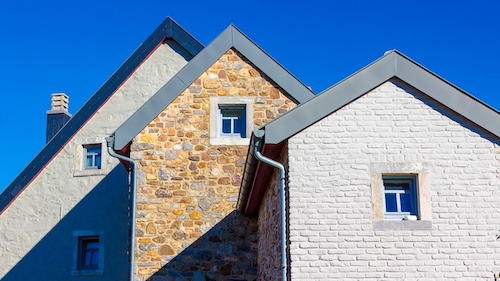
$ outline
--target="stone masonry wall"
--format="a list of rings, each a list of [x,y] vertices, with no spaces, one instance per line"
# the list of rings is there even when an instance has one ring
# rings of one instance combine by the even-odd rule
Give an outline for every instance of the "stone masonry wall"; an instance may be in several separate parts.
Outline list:
[[[280,191],[280,185],[279,170],[275,169],[274,173],[270,181],[262,200],[258,213],[258,231],[259,235],[258,246],[258,257],[259,279],[268,281],[281,280],[281,220]],[[279,162],[283,164],[286,170],[288,168],[288,150],[286,145],[282,151]]]
[[[420,93],[410,93],[391,82],[387,82],[289,139],[290,234],[292,263],[291,268],[291,280],[493,280],[493,273],[500,273],[500,242],[496,239],[500,226],[500,214],[497,209],[500,198],[500,151],[498,140],[492,142],[470,124],[458,118]],[[430,229],[397,230],[373,228],[370,182],[370,166],[374,163],[424,163],[428,168],[432,216]]]
[[[254,97],[254,125],[259,126],[287,111],[295,105],[243,57],[230,49],[178,97],[133,140],[131,157],[139,161],[139,178],[137,207],[136,280],[170,280],[180,276],[190,280],[203,277],[207,280],[254,280],[257,275],[257,219],[236,214],[235,210],[244,164],[248,149],[247,145],[233,146],[210,146],[210,98],[215,96]],[[235,227],[227,227],[228,223]]]

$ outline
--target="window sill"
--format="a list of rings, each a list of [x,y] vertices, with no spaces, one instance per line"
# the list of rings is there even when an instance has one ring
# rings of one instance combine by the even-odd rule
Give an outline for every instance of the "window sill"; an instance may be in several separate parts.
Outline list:
[[[211,138],[210,141],[210,145],[249,145],[250,141],[250,138]]]
[[[106,175],[106,171],[102,169],[92,169],[90,170],[75,170],[73,175],[76,177],[87,176],[105,175]]]
[[[393,221],[387,220],[385,221],[373,221],[373,229],[376,230],[428,230],[432,229],[432,222],[430,221],[424,221],[420,220],[414,221],[407,221],[403,220],[399,221]]]
[[[86,270],[77,270],[71,271],[71,275],[74,276],[100,276],[104,275],[104,271],[101,269],[88,269]]]

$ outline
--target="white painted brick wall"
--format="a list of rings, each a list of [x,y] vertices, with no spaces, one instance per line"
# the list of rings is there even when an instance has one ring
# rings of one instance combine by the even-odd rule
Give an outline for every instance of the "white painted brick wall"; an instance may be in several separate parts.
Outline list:
[[[445,116],[443,107],[428,101],[423,102],[421,94],[413,95],[391,83],[387,82],[355,101],[289,139],[289,162],[291,266],[292,280],[493,280],[493,272],[500,273],[500,241],[495,240],[500,228],[500,147],[481,135],[461,125],[459,118]],[[426,163],[429,168],[432,208],[432,230],[374,230],[372,226],[372,211],[369,163],[415,163]]]
[[[60,216],[64,216],[102,180],[105,176],[74,177],[76,143],[76,139],[102,137],[107,137],[147,100],[154,94],[174,75],[188,62],[165,43],[153,53],[117,91],[110,99],[85,125],[14,202],[0,217],[0,279],[59,222]],[[111,171],[119,164],[115,158],[108,157],[107,170]],[[46,136],[38,136],[44,140]],[[68,257],[60,257],[64,259]]]

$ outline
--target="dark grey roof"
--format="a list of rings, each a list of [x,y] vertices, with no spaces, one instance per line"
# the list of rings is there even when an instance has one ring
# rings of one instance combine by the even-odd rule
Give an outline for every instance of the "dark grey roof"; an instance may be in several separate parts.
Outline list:
[[[265,144],[277,144],[299,132],[324,117],[335,111],[392,78],[398,78],[485,129],[495,135],[500,137],[500,113],[486,104],[438,76],[396,50],[387,53],[381,58],[345,79],[319,94],[307,102],[291,110],[261,127],[265,132]]]
[[[166,40],[172,40],[182,47],[182,52],[185,58],[189,59],[195,56],[203,49],[203,45],[200,43],[175,22],[171,18],[167,18],[139,47],[126,61],[105,83],[84,105],[46,145],[41,151],[1,194],[0,195],[0,215],[10,204],[24,189],[43,169],[79,130],[122,84],[158,46]]]
[[[275,146],[351,102],[390,79],[396,78],[425,94],[500,138],[500,112],[438,76],[396,50],[392,50],[374,62],[314,97],[307,102],[300,105],[262,126],[252,134],[250,150],[253,150],[255,138],[264,139],[264,146]],[[249,215],[257,209],[248,211],[246,207],[260,204],[261,197],[251,195],[257,189],[267,188],[265,184],[255,184],[256,180],[262,178],[266,173],[266,169],[273,169],[265,164],[259,167],[253,153],[249,153],[245,166],[238,201],[238,211]]]
[[[124,147],[168,105],[190,85],[220,57],[231,48],[234,48],[244,56],[284,90],[295,103],[302,103],[312,98],[314,94],[311,90],[278,63],[234,26],[232,24],[194,58],[170,80],[137,111],[115,131],[115,150],[120,150]]]

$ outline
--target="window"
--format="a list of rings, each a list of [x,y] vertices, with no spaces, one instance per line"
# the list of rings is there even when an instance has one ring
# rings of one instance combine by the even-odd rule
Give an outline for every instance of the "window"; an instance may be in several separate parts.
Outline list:
[[[235,106],[219,106],[220,130],[220,137],[225,138],[246,138],[246,106],[233,105]]]
[[[104,235],[104,230],[80,230],[76,231],[73,231],[73,240],[74,247],[73,258],[73,262],[71,274],[74,276],[95,276],[104,274],[104,254],[105,250]]]
[[[101,160],[102,156],[101,151],[101,147],[100,143],[95,145],[83,145],[85,158],[84,161],[85,161],[84,165],[83,165],[85,169],[89,170],[90,169],[101,169]]]
[[[101,137],[94,138],[76,139],[75,163],[73,175],[77,177],[83,176],[87,176],[106,175],[108,171],[107,168],[108,156],[106,142],[105,138]]]
[[[97,269],[99,264],[99,237],[80,237],[79,246],[80,251],[79,252],[79,256],[78,269]]]
[[[211,145],[248,145],[250,140],[249,138],[252,132],[254,124],[253,117],[254,97],[249,97],[221,96],[219,97],[210,97],[210,125],[209,132]]]
[[[409,162],[407,163],[370,163],[370,181],[372,201],[372,221],[373,229],[394,230],[413,230],[432,229],[431,192],[431,180],[428,172],[430,168],[427,163],[417,162]]]
[[[384,218],[391,220],[416,220],[417,216],[417,204],[415,188],[416,181],[415,177],[409,176],[410,177],[388,176],[383,176],[384,194],[384,201],[385,211]]]

